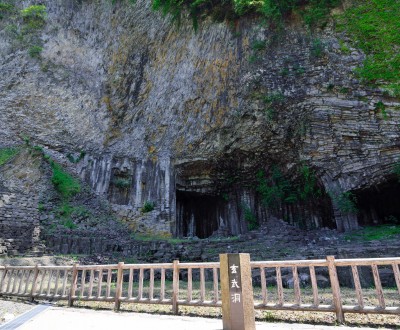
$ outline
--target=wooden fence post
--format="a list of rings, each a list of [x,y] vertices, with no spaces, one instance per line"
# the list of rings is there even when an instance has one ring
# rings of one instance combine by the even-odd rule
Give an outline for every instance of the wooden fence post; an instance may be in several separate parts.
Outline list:
[[[72,275],[70,292],[68,300],[68,306],[71,307],[73,306],[73,297],[75,296],[75,292],[77,283],[78,273],[78,269],[77,271],[78,264],[74,264],[72,270]]]
[[[333,302],[335,309],[337,322],[342,323],[346,322],[345,321],[342,305],[340,290],[339,282],[335,263],[335,257],[333,256],[327,256],[326,259],[328,263],[328,267],[330,279],[331,287],[333,295]]]
[[[392,266],[394,274],[394,275],[398,290],[398,291],[400,295],[400,275],[399,266],[397,264],[393,263],[392,262]]]
[[[122,292],[123,276],[123,270],[124,262],[119,262],[118,265],[117,282],[116,286],[115,299],[114,309],[115,311],[119,311],[121,302],[120,300]]]
[[[40,264],[37,264],[35,267],[33,280],[32,285],[30,296],[30,301],[33,302],[34,300],[34,296],[37,286],[37,281],[39,273],[39,268]]]
[[[4,274],[2,276],[0,283],[0,296],[2,295],[3,291],[3,286],[4,286],[7,273],[8,270],[7,269],[8,265],[5,265],[4,268]],[[400,291],[400,288],[399,289]]]
[[[253,295],[252,276],[250,261],[250,254],[241,253],[239,254],[220,254],[220,276],[221,290],[222,306],[223,330],[256,330]]]
[[[174,260],[173,263],[173,284],[172,303],[172,310],[173,314],[177,315],[179,310],[178,304],[179,290],[179,260]]]

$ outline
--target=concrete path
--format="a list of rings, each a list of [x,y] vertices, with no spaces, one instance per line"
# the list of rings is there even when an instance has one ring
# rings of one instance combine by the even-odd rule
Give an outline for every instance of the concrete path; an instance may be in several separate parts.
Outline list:
[[[24,313],[20,315],[14,319],[2,325],[0,325],[0,330],[12,330],[16,329],[45,310],[45,309],[50,308],[50,306],[45,304],[41,305],[39,305]]]
[[[23,330],[56,330],[103,329],[111,330],[116,329],[131,329],[140,330],[144,329],[177,330],[222,330],[222,320],[202,318],[160,315],[136,313],[117,313],[110,311],[100,311],[71,308],[50,307],[26,322],[16,329]],[[257,330],[277,329],[288,330],[315,330],[319,329],[323,330],[334,329],[346,330],[350,329],[365,330],[371,328],[361,328],[328,326],[299,324],[273,323],[266,323],[257,322]]]

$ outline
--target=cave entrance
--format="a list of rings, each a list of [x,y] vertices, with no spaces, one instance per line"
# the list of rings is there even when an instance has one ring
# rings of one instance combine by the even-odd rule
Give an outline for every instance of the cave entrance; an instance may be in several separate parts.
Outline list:
[[[357,199],[357,205],[359,209],[358,220],[360,225],[366,226],[367,225],[392,224],[400,225],[400,182],[396,179],[391,179],[384,183],[367,189],[356,191],[354,193]]]
[[[176,194],[177,212],[177,225],[176,232],[178,237],[192,237],[196,236],[203,239],[208,237],[218,230],[220,221],[220,216],[224,206],[224,201],[221,197],[194,192],[186,192],[178,190]]]

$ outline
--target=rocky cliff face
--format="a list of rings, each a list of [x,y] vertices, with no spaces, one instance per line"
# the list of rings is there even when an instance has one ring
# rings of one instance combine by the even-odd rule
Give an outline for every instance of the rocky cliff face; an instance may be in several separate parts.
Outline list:
[[[29,57],[26,45],[11,32],[9,16],[0,20],[0,147],[19,144],[26,135],[36,144],[44,146],[59,156],[85,151],[86,156],[72,169],[100,195],[106,196],[119,216],[129,222],[138,231],[205,238],[213,234],[238,234],[247,231],[249,225],[264,222],[273,214],[304,227],[335,227],[341,230],[356,228],[358,224],[383,222],[385,217],[400,217],[400,208],[393,206],[400,189],[392,168],[400,157],[399,101],[361,84],[354,75],[354,69],[363,63],[364,55],[358,50],[342,51],[339,43],[347,37],[334,33],[332,25],[312,34],[294,22],[279,34],[262,27],[255,20],[241,19],[233,24],[204,22],[196,34],[188,21],[178,28],[151,10],[149,2],[140,0],[133,6],[102,0],[51,0],[39,2],[47,7],[46,25],[35,33],[44,47],[39,58]],[[301,167],[316,177],[312,189],[319,192],[302,198],[289,198],[292,194],[286,190],[287,197],[267,206],[260,182],[262,178],[276,184],[273,173],[276,168],[288,182],[303,182]],[[154,210],[144,214],[141,210],[146,202],[154,204]],[[292,189],[297,195],[301,185],[291,184]],[[26,7],[36,1],[24,1],[20,6]],[[351,207],[356,196],[358,212]]]

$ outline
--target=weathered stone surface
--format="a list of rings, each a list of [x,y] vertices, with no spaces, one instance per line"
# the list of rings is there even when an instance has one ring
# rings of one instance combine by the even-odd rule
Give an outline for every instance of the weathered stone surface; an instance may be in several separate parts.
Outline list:
[[[0,147],[20,143],[23,136],[29,136],[33,143],[46,146],[49,153],[61,158],[68,153],[87,152],[84,160],[69,168],[90,184],[97,194],[108,198],[122,219],[141,232],[204,237],[220,233],[237,235],[248,231],[243,204],[249,208],[260,223],[267,223],[274,213],[263,206],[256,188],[256,174],[259,169],[270,170],[276,164],[291,178],[296,179],[301,162],[315,170],[322,190],[336,196],[349,191],[362,194],[365,189],[387,183],[395,186],[392,168],[400,156],[399,102],[361,84],[354,74],[354,68],[362,64],[365,55],[353,48],[351,54],[340,53],[339,39],[330,26],[312,37],[302,26],[291,25],[276,39],[273,31],[265,30],[252,20],[242,19],[233,27],[223,23],[204,22],[196,34],[188,21],[178,29],[151,9],[149,1],[138,1],[131,7],[102,0],[78,2],[73,0],[44,0],[48,13],[47,23],[40,35],[44,48],[40,59],[29,58],[26,50],[6,31],[7,19],[0,21],[0,100]],[[306,227],[336,226],[340,230],[352,229],[358,226],[356,213],[344,213],[336,199],[325,195],[322,203],[302,203],[281,207],[277,214],[294,223],[303,218]],[[145,202],[155,202],[155,211],[143,217],[140,211]],[[366,206],[359,215],[371,222],[375,211]],[[257,40],[266,42],[265,50],[257,51],[250,46]],[[377,102],[385,103],[385,113],[378,111]],[[274,97],[280,101],[265,102],[265,96]],[[210,211],[202,205],[212,199]],[[321,42],[320,52],[315,51],[316,41]],[[25,7],[36,1],[24,1]]]
[[[0,192],[0,256],[9,255],[17,255],[20,253],[35,249],[39,254],[43,251],[40,248],[40,238],[39,219],[36,206],[38,201],[31,195],[14,193]]]

